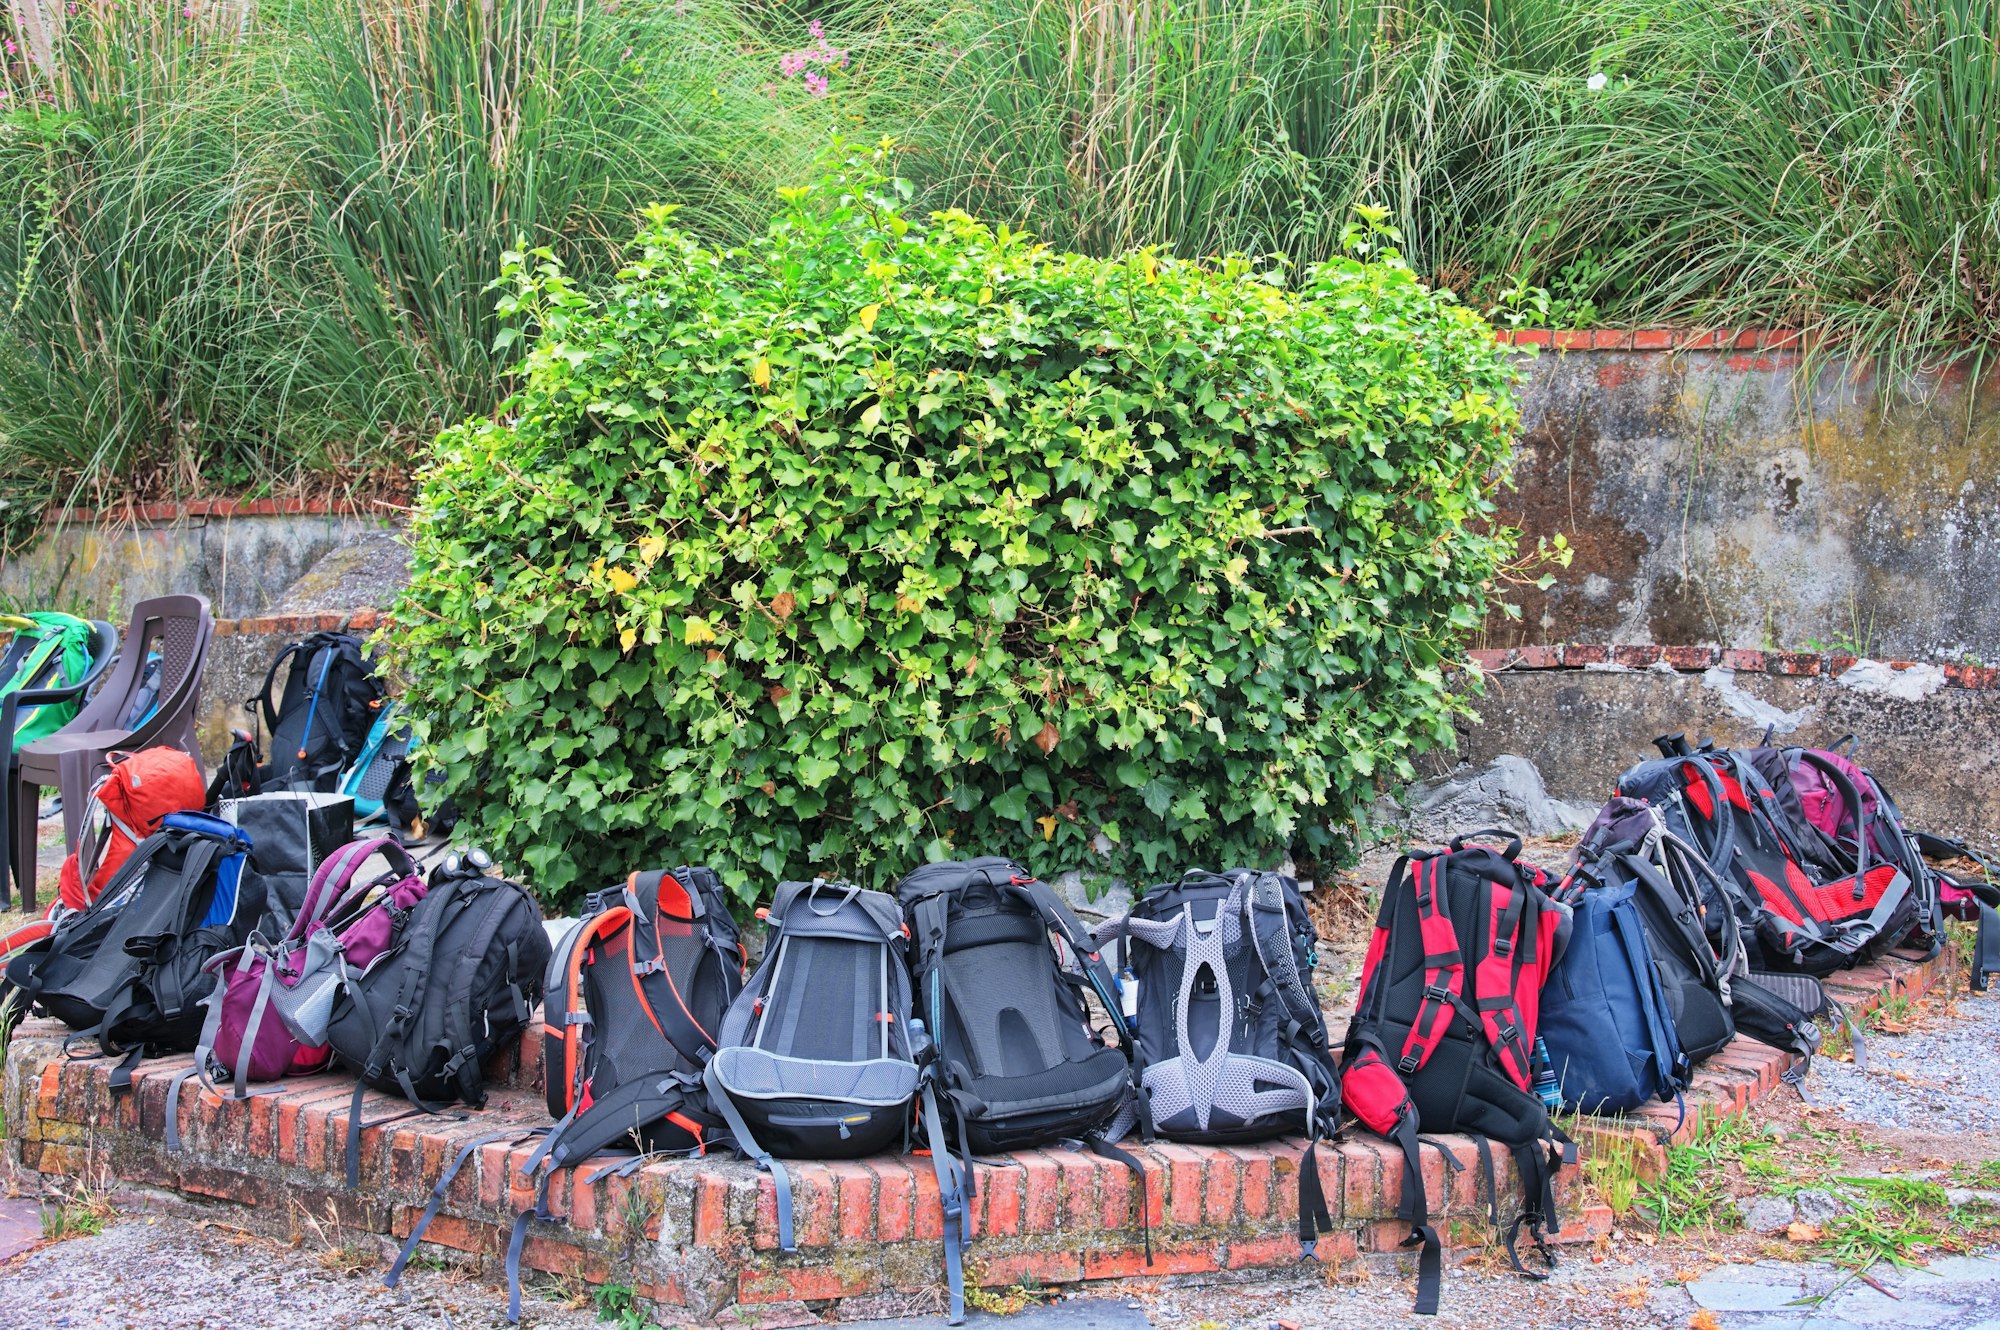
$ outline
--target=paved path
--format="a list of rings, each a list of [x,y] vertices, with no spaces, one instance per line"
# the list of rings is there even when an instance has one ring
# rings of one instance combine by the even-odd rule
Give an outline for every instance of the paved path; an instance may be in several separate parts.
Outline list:
[[[1149,1330],[1155,1324],[1133,1304],[1108,1299],[1080,1299],[1045,1307],[1035,1307],[1004,1316],[972,1311],[964,1324],[969,1330],[1071,1330]],[[841,1330],[942,1330],[948,1323],[942,1318],[915,1318],[894,1320],[841,1323]]]
[[[1796,1265],[1773,1262],[1718,1267],[1685,1288],[1695,1305],[1715,1312],[1727,1330],[1776,1330],[1780,1327],[1800,1327],[1804,1330],[1862,1330],[1866,1327],[1924,1327],[1928,1330],[2000,1330],[2000,1258],[1944,1257],[1909,1271],[1881,1265],[1868,1272],[1881,1290],[1839,1268],[1818,1264]]]

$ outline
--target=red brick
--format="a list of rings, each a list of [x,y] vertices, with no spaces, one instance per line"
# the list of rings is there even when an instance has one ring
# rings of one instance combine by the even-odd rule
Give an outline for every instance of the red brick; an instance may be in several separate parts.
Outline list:
[[[1099,1226],[1098,1180],[1100,1175],[1099,1160],[1093,1155],[1066,1149],[1056,1149],[1049,1152],[1061,1174],[1064,1211],[1068,1226],[1079,1229],[1093,1229]],[[1122,1173],[1122,1167],[1110,1165]]]
[[[1948,682],[1962,688],[1980,690],[1991,690],[2000,682],[2000,669],[1963,663],[1952,663],[1943,667]]]
[[[1663,658],[1663,649],[1659,646],[1647,644],[1616,645],[1612,650],[1613,659],[1616,664],[1633,669],[1647,669]]]
[[[1166,1178],[1167,1202],[1173,1222],[1191,1226],[1201,1223],[1205,1185],[1205,1164],[1209,1152],[1184,1145],[1162,1142],[1154,1147],[1167,1166]]]
[[[1373,1141],[1355,1138],[1339,1145],[1337,1153],[1342,1172],[1333,1180],[1339,1181],[1339,1190],[1329,1192],[1329,1199],[1340,1197],[1336,1217],[1347,1223],[1391,1211],[1399,1203],[1401,1192],[1401,1173],[1400,1154],[1393,1157],[1391,1148],[1377,1149]],[[1330,1153],[1322,1146],[1322,1154]]]
[[[349,629],[357,633],[364,633],[372,631],[380,624],[382,616],[376,609],[361,609],[349,618]]]
[[[842,1268],[786,1268],[763,1273],[743,1271],[738,1278],[738,1301],[744,1303],[821,1300],[857,1296],[877,1291],[881,1288],[880,1267],[874,1263],[858,1262]]]
[[[1514,346],[1528,346],[1547,347],[1552,345],[1553,337],[1549,331],[1533,329],[1517,329],[1505,334],[1508,341]]]
[[[497,1255],[505,1250],[509,1234],[498,1226],[441,1212],[426,1230],[423,1242],[479,1255]],[[406,1237],[408,1230],[406,1226],[403,1231]]]
[[[1084,1264],[1080,1255],[1072,1251],[1042,1251],[982,1260],[976,1263],[970,1281],[985,1287],[1004,1287],[1031,1282],[1044,1285],[1074,1283],[1084,1278]]]
[[[528,1268],[572,1279],[601,1284],[609,1282],[610,1268],[602,1257],[586,1251],[567,1239],[567,1229],[552,1230],[564,1236],[531,1235],[523,1243],[522,1264]]]
[[[1515,648],[1515,667],[1525,669],[1550,669],[1559,667],[1562,660],[1561,650],[1558,646],[1531,645]]]
[[[919,1241],[937,1241],[942,1235],[942,1212],[940,1194],[935,1172],[929,1161],[924,1159],[922,1167],[913,1167],[910,1174],[914,1191],[913,1219],[915,1236]]]
[[[1772,674],[1799,676],[1818,676],[1822,670],[1822,660],[1818,654],[1802,652],[1766,652],[1766,668]]]
[[[1720,662],[1722,668],[1737,671],[1757,673],[1765,672],[1767,668],[1766,652],[1756,650],[1731,648],[1722,650]]]
[[[794,1161],[786,1165],[791,1178],[794,1206],[795,1237],[801,1246],[824,1247],[833,1245],[836,1235],[836,1203],[833,1174],[826,1164],[814,1161]]]
[[[1722,655],[1720,648],[1713,646],[1667,646],[1662,649],[1663,658],[1677,670],[1693,672],[1705,670],[1717,664]]]
[[[695,1193],[693,1245],[698,1248],[719,1248],[727,1242],[729,1229],[728,1212],[728,1181],[721,1176],[712,1173],[699,1176],[695,1182]]]
[[[1061,1172],[1056,1162],[1046,1150],[1031,1150],[1018,1153],[1015,1158],[1022,1170],[1023,1201],[1022,1210],[1022,1230],[1033,1235],[1057,1232],[1061,1217]]]
[[[917,1168],[929,1169],[929,1160],[904,1161],[896,1158],[877,1158],[868,1162],[878,1179],[876,1240],[885,1244],[909,1239],[913,1231],[913,1206],[917,1196],[914,1175]]]
[[[1672,349],[1675,345],[1678,335],[1674,329],[1639,329],[1632,332],[1632,346],[1635,351],[1659,351]]]
[[[1215,1148],[1207,1152],[1205,1188],[1202,1210],[1205,1221],[1211,1225],[1230,1225],[1236,1220],[1239,1190],[1239,1160],[1227,1149]]]
[[[1270,1150],[1257,1146],[1236,1147],[1239,1169],[1239,1190],[1241,1213],[1245,1222],[1252,1224],[1270,1215],[1273,1180],[1273,1160]]]
[[[1575,668],[1584,666],[1608,664],[1611,659],[1611,651],[1609,647],[1601,644],[1568,644],[1562,647],[1562,662],[1565,667]]]
[[[1840,652],[1828,653],[1824,660],[1825,673],[1832,678],[1843,674],[1857,662],[1857,658],[1850,653]]]
[[[44,1122],[62,1120],[58,1117],[62,1070],[62,1062],[58,1060],[49,1063],[42,1069],[35,1117]]]
[[[975,1233],[980,1236],[1012,1236],[1020,1232],[1022,1202],[1021,1187],[1022,1171],[1010,1164],[1004,1163],[994,1167],[978,1166],[979,1187],[983,1194],[983,1203],[975,1220]]]
[[[1469,651],[1470,662],[1477,668],[1490,673],[1503,669],[1510,663],[1511,652],[1503,649],[1480,648]]]
[[[1557,350],[1576,350],[1587,351],[1593,349],[1595,342],[1594,333],[1589,330],[1557,330],[1552,333],[1552,343]]]
[[[848,1161],[835,1161],[829,1165],[836,1192],[836,1226],[841,1243],[865,1243],[877,1241],[875,1234],[875,1178],[873,1173],[859,1163]]]
[[[597,1165],[568,1169],[566,1176],[557,1180],[551,1187],[562,1186],[568,1195],[567,1213],[569,1226],[578,1232],[593,1233],[599,1231],[599,1193],[604,1183],[593,1185],[587,1181],[597,1170]]]
[[[178,1186],[180,1190],[245,1205],[275,1208],[281,1204],[283,1187],[248,1174],[221,1167],[189,1162],[180,1165]]]
[[[1147,1263],[1143,1249],[1129,1247],[1093,1249],[1084,1253],[1085,1279],[1125,1278],[1143,1275],[1163,1275],[1213,1272],[1219,1268],[1216,1250],[1211,1244],[1197,1244],[1184,1246],[1155,1246],[1152,1263]]]

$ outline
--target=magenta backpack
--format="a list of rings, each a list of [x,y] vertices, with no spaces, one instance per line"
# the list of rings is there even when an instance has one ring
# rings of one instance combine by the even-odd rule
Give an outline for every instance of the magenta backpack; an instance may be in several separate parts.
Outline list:
[[[217,955],[206,967],[220,974],[193,1067],[177,1075],[171,1085],[167,1113],[169,1149],[178,1149],[177,1110],[181,1086],[190,1075],[230,1082],[232,1095],[248,1096],[251,1083],[317,1072],[331,1059],[323,1025],[341,981],[360,974],[395,945],[405,918],[427,889],[413,860],[399,842],[387,837],[353,841],[324,860],[310,883],[298,913],[284,936],[273,943],[254,933],[246,946]],[[361,866],[378,853],[389,861],[388,871],[364,881],[356,879]]]

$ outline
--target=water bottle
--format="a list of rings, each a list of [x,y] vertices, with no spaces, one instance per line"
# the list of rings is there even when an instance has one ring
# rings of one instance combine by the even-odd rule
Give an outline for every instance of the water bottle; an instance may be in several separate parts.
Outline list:
[[[1129,963],[1117,975],[1122,1015],[1128,1029],[1136,1030],[1139,1007],[1139,981]]]
[[[1561,1087],[1544,1040],[1538,1035],[1534,1042],[1532,1053],[1533,1074],[1533,1090],[1551,1114],[1559,1113],[1564,1105]]]

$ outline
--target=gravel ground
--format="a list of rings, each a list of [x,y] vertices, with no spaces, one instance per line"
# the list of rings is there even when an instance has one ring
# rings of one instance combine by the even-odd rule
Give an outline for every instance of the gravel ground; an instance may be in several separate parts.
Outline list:
[[[1817,1101],[1856,1122],[1885,1128],[1930,1129],[1949,1123],[2000,1125],[2000,992],[2000,988],[1922,1002],[1902,1021],[1878,1011],[1863,1034],[1870,1068],[1864,1073],[1851,1062],[1817,1059],[1810,1087]]]

